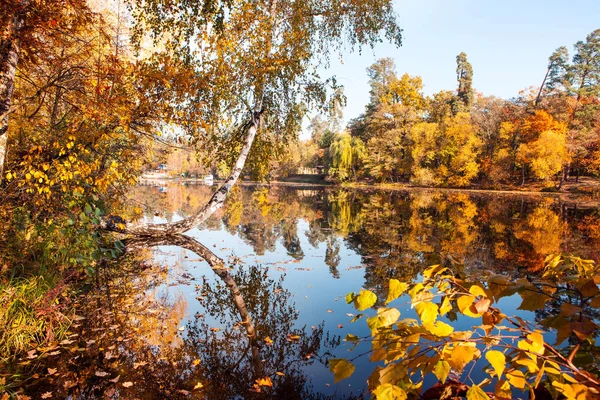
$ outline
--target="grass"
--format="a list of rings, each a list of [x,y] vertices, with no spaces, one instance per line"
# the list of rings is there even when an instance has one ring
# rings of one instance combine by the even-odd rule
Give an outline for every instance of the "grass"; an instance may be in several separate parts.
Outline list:
[[[70,319],[64,314],[68,302],[66,294],[68,287],[54,276],[40,275],[0,281],[0,326],[4,328],[0,330],[0,360],[6,360],[17,356],[35,347],[48,345],[52,342],[64,338],[71,323]]]

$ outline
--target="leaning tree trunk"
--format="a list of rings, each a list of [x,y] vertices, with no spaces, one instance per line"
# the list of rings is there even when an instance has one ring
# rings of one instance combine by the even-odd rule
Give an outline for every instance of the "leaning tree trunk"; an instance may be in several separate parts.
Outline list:
[[[1,19],[7,23],[2,29],[2,35],[0,39],[0,183],[4,174],[4,167],[7,151],[7,141],[8,119],[11,109],[11,103],[15,82],[15,77],[21,45],[21,34],[25,21],[25,15],[23,11],[11,16]]]
[[[185,232],[200,224],[210,217],[213,213],[223,205],[227,195],[235,184],[242,171],[258,130],[261,120],[262,111],[254,111],[251,120],[245,125],[246,131],[242,147],[236,161],[228,178],[212,197],[205,206],[191,216],[180,221],[170,223],[158,224],[136,223],[128,224],[124,227],[110,223],[110,221],[102,221],[101,228],[130,235],[139,236],[154,236],[173,235]]]

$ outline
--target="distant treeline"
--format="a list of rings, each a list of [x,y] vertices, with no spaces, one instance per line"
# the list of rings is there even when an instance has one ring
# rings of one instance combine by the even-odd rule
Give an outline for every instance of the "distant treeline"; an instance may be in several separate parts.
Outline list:
[[[475,182],[491,186],[522,184],[533,180],[560,187],[564,180],[584,174],[600,175],[600,28],[575,45],[572,59],[566,47],[560,47],[550,56],[545,77],[540,76],[541,87],[524,90],[518,97],[508,100],[483,95],[474,91],[472,84],[473,70],[464,52],[456,57],[458,88],[454,91],[441,91],[429,97],[424,95],[422,77],[405,75],[398,77],[394,61],[389,58],[380,59],[367,70],[370,86],[370,100],[363,114],[352,120],[345,131],[339,130],[339,112],[325,122],[321,117],[314,118],[310,125],[311,139],[290,152],[287,168],[313,168],[341,181],[365,179],[380,182],[408,182],[429,186],[467,186]]]

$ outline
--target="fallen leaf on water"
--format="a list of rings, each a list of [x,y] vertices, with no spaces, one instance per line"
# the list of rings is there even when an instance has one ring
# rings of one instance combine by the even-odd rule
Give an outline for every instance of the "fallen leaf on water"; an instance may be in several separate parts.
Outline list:
[[[202,383],[198,382],[194,387],[193,389],[195,390],[203,388],[204,385]]]
[[[329,313],[333,313],[333,310],[329,309],[325,310]]]
[[[215,332],[219,332],[220,330],[220,328],[212,327],[214,328],[210,328],[211,331]]]
[[[109,373],[102,371],[96,371],[95,374],[95,376],[102,377],[108,376],[109,374]]]
[[[278,371],[275,373],[279,376],[285,376],[285,374],[281,372]]]
[[[338,327],[339,329],[340,327],[340,329],[344,327],[344,325],[343,324],[339,324]]]
[[[256,384],[254,384],[249,390],[256,393],[260,393],[261,391],[260,387]]]
[[[57,369],[50,368],[46,369],[48,370],[48,374],[50,375],[54,375],[52,374],[56,373]]]
[[[52,397],[52,392],[46,392],[41,395],[42,400],[43,399],[47,399]]]
[[[133,382],[130,381],[122,383],[122,386],[126,388],[128,388],[132,386],[133,386]]]
[[[287,338],[285,339],[288,341],[293,341],[301,339],[299,335],[294,335],[288,334]]]
[[[267,386],[272,387],[273,385],[272,381],[271,381],[270,377],[267,376],[267,377],[257,379],[256,382],[259,386]]]
[[[143,366],[147,365],[147,362],[140,362],[138,363],[134,363],[134,370],[141,366]]]
[[[350,313],[346,313],[347,316],[350,317],[354,317],[354,314]]]
[[[273,344],[273,340],[269,337],[268,336],[264,338],[265,343],[269,346]]]
[[[186,327],[182,326],[178,328],[179,331],[183,331],[186,329],[184,328]]]
[[[199,360],[201,359],[197,359],[195,360],[191,363],[195,366],[199,365],[201,361]]]

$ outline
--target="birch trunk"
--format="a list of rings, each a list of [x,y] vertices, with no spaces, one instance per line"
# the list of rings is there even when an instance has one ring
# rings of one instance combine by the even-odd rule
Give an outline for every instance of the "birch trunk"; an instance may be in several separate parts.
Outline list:
[[[101,222],[101,228],[130,235],[141,236],[158,236],[179,234],[188,231],[203,222],[222,206],[229,192],[237,181],[242,171],[258,130],[261,119],[261,111],[254,112],[252,119],[247,125],[246,132],[241,150],[228,178],[211,198],[206,205],[193,215],[180,221],[170,223],[158,224],[136,223],[126,225],[125,228],[120,228],[105,221]]]
[[[3,28],[2,35],[0,39],[0,183],[2,182],[4,171],[4,166],[7,153],[7,142],[8,120],[11,109],[11,103],[15,82],[15,78],[21,45],[21,34],[25,21],[25,16],[24,12],[19,12],[12,16],[4,19],[7,23]]]

